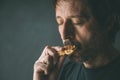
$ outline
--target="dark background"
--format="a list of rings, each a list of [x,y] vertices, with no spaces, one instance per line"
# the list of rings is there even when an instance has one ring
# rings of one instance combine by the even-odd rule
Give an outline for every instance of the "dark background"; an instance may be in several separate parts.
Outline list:
[[[37,60],[45,46],[48,45],[57,45],[61,44],[60,37],[58,33],[57,25],[55,19],[55,15],[53,11],[52,1],[50,0],[4,0],[0,0],[0,80],[32,80],[33,65],[35,61],[36,60]]]
[[[33,65],[35,61],[36,60],[37,60],[45,46],[48,45],[52,45],[50,46],[57,45],[61,45],[60,35],[58,33],[57,25],[55,20],[55,16],[52,4],[52,0],[0,0],[0,80],[32,80],[33,74]],[[117,34],[115,46],[119,51],[120,49],[120,33]]]

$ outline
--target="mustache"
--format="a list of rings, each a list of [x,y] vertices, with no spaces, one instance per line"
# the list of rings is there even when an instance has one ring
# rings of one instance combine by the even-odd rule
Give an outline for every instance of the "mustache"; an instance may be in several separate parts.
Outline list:
[[[73,40],[67,39],[66,38],[63,42],[64,47],[65,46],[68,45],[75,45],[76,49],[81,49],[82,48],[82,44],[79,42]]]

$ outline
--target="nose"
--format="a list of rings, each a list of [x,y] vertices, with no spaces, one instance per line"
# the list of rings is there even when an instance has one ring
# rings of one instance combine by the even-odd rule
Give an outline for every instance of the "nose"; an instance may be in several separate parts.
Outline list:
[[[70,39],[74,38],[75,34],[75,30],[73,25],[71,21],[72,20],[66,20],[63,24],[59,26],[59,32],[61,36],[62,41],[63,40]]]

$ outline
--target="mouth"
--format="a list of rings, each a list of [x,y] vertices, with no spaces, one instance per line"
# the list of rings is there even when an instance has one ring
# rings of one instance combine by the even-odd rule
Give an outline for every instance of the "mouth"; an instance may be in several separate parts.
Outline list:
[[[59,52],[60,56],[66,55],[71,56],[77,56],[79,51],[81,50],[81,44],[78,42],[67,39],[66,39],[63,44],[64,44],[64,50],[60,51]]]

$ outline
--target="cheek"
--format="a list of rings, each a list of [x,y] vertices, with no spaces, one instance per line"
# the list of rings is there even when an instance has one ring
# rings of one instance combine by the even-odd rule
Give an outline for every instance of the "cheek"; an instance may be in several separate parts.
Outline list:
[[[90,38],[91,34],[86,26],[79,27],[79,25],[76,29],[76,39],[79,41],[88,41]]]

